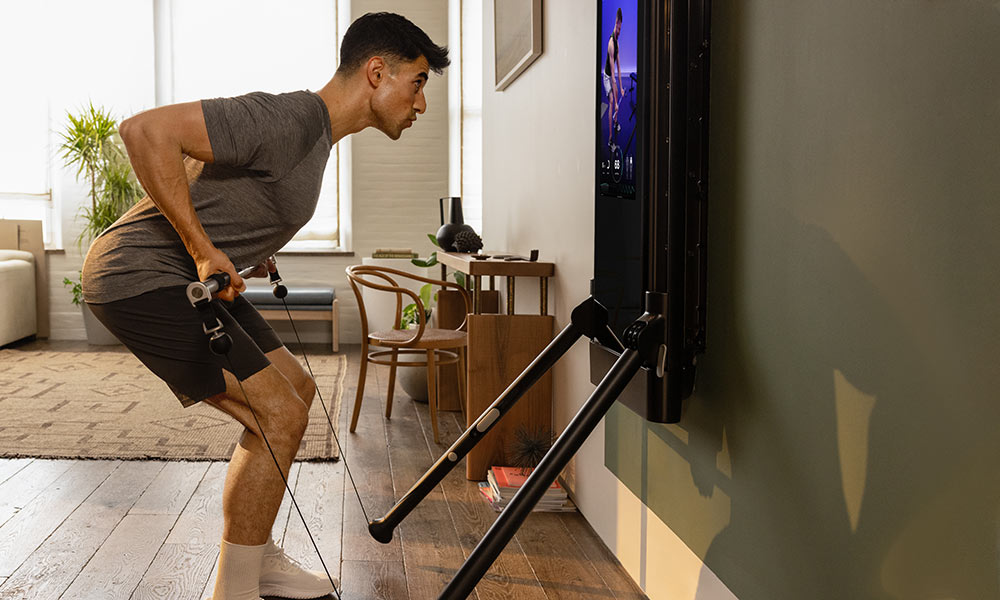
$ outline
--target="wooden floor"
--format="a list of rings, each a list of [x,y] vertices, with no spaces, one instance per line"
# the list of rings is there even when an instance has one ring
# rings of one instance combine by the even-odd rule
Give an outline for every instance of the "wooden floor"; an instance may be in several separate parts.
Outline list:
[[[0,599],[202,599],[211,595],[221,529],[221,493],[227,465],[222,462],[191,462],[0,459]],[[466,481],[462,464],[403,522],[390,545],[379,544],[368,535],[364,515],[340,463],[295,463],[289,480],[330,572],[342,579],[344,600],[419,600],[436,598],[497,515],[480,499],[475,483]],[[471,596],[482,599],[645,599],[580,514],[532,514]],[[346,346],[350,365],[340,422],[341,442],[369,517],[379,517],[413,484],[463,430],[457,413],[441,413],[441,445],[434,444],[426,405],[413,402],[398,388],[391,421],[383,418],[388,370],[370,369],[361,419],[356,434],[345,433],[357,385],[358,347]],[[287,496],[272,533],[290,555],[315,569],[322,567]]]

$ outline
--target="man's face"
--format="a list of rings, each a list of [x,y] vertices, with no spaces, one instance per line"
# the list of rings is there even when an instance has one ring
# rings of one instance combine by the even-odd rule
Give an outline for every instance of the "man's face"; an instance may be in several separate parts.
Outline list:
[[[421,56],[411,62],[396,61],[380,71],[379,84],[372,97],[371,104],[376,120],[376,127],[393,140],[399,139],[403,130],[412,125],[418,115],[426,111],[426,100],[424,94],[424,88],[428,79],[429,63],[425,57]]]

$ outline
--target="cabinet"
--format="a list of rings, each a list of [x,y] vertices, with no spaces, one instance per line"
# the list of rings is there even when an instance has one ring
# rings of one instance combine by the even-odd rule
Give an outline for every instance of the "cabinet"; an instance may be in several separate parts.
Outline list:
[[[471,425],[550,342],[553,336],[554,320],[547,312],[547,285],[554,272],[554,263],[549,263],[492,259],[478,260],[467,254],[438,252],[438,260],[448,267],[466,274],[472,286],[473,314],[468,315],[469,352],[468,361],[466,425]],[[484,481],[488,467],[505,464],[518,429],[551,431],[551,373],[546,373],[467,455],[467,479]],[[514,314],[516,278],[535,277],[540,279],[539,294],[539,314]],[[484,284],[495,289],[498,278],[506,288],[506,310],[498,314],[482,314]]]

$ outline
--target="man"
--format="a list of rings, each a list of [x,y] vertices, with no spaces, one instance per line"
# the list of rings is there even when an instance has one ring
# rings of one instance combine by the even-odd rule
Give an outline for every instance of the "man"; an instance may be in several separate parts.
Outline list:
[[[354,22],[343,37],[340,66],[332,79],[317,93],[305,91],[276,95],[261,93],[166,106],[144,112],[123,121],[120,130],[136,174],[148,195],[94,242],[82,270],[84,297],[96,316],[155,374],[164,380],[185,407],[202,401],[232,416],[246,428],[231,459],[223,494],[224,526],[213,600],[255,600],[262,595],[312,599],[333,592],[327,575],[302,569],[270,541],[270,532],[285,489],[274,462],[287,474],[305,430],[315,383],[248,302],[237,294],[246,288],[234,266],[260,265],[253,276],[264,276],[267,258],[280,249],[313,215],[331,146],[346,135],[374,126],[395,141],[426,109],[424,90],[430,70],[440,74],[449,63],[446,48],[435,45],[425,33],[399,14],[369,13]],[[229,273],[231,284],[220,292],[215,310],[234,342],[228,357],[210,353],[201,323],[183,293],[187,283],[219,272]],[[261,430],[275,453],[272,459]]]
[[[621,81],[621,71],[619,59],[619,45],[618,41],[622,25],[622,10],[618,8],[616,14],[616,19],[614,28],[607,45],[606,59],[602,75],[605,91],[608,96],[609,106],[608,114],[609,126],[609,136],[608,145],[614,152],[614,135],[620,127],[616,119],[623,94],[623,87]],[[617,80],[614,76],[617,72]]]

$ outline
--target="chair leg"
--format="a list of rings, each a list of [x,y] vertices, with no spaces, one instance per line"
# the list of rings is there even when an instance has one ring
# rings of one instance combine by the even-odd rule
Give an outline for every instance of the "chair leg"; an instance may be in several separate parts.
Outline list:
[[[464,415],[467,411],[467,400],[466,377],[467,372],[466,355],[466,348],[463,347],[458,349],[459,360],[456,365],[458,372],[460,403],[460,409]]]
[[[438,393],[437,392],[437,374],[436,355],[434,350],[427,350],[427,371],[428,393],[428,401],[435,443],[439,443],[439,432],[437,418]]]
[[[364,390],[368,360],[368,344],[363,342],[361,353],[361,361],[359,378],[355,403],[350,427],[349,431],[353,433],[356,428],[360,413]]]
[[[385,416],[387,419],[391,418],[392,406],[394,394],[398,355],[398,349],[393,348],[388,385],[388,391]]]

